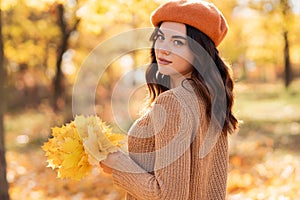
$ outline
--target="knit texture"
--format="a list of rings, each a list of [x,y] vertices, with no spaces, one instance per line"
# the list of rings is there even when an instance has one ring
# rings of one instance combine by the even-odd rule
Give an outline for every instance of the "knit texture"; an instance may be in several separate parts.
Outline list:
[[[228,143],[226,134],[220,134],[215,145],[209,153],[204,158],[200,158],[199,154],[201,146],[211,144],[203,144],[209,124],[206,119],[204,105],[200,98],[197,98],[192,91],[181,86],[160,94],[154,105],[150,110],[134,123],[129,132],[128,146],[129,156],[124,156],[119,159],[120,166],[113,170],[112,176],[114,183],[127,191],[126,200],[133,200],[224,200],[226,195],[226,187],[228,163]]]
[[[222,13],[211,3],[205,1],[199,0],[191,0],[187,1],[171,1],[161,5],[151,14],[151,20],[152,24],[156,27],[162,22],[166,21],[177,22],[187,24],[196,28],[204,33],[214,42],[215,46],[219,45],[226,35],[228,30],[228,26],[226,21]]]

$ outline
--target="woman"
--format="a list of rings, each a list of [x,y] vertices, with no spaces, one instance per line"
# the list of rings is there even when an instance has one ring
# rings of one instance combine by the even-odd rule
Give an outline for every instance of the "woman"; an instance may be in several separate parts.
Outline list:
[[[174,199],[196,200],[219,199],[225,199],[228,162],[228,146],[227,135],[237,129],[238,123],[232,112],[233,98],[233,82],[228,68],[221,59],[216,48],[221,43],[227,32],[227,24],[222,14],[213,4],[202,1],[172,1],[164,4],[157,8],[151,15],[151,22],[156,28],[152,36],[153,44],[151,51],[152,61],[146,72],[146,78],[150,96],[150,110],[135,122],[129,131],[128,144],[129,155],[119,152],[111,154],[100,165],[106,173],[111,173],[114,183],[127,191],[127,199],[147,199],[151,200]]]

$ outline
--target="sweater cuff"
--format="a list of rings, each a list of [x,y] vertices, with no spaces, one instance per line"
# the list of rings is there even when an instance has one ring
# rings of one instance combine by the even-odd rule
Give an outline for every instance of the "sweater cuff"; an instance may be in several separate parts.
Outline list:
[[[113,182],[115,185],[123,189],[132,196],[138,199],[142,198],[149,199],[153,199],[149,193],[147,190],[146,185],[142,185],[149,182],[146,181],[154,177],[153,176],[149,174],[145,173],[124,172],[116,170],[113,170],[112,176]],[[143,191],[140,190],[141,186],[145,190]],[[146,198],[149,197],[151,198]]]
[[[114,184],[122,188],[127,188],[129,184],[130,185],[135,182],[134,173],[123,172],[118,170],[116,170],[114,169],[112,173],[112,177],[113,181]]]
[[[119,162],[115,165],[112,171],[112,176],[114,184],[115,184],[124,188],[128,188],[129,185],[132,185],[131,186],[137,183],[137,177],[141,175],[142,174],[147,174],[147,172],[137,164],[127,155],[122,154],[119,158]]]

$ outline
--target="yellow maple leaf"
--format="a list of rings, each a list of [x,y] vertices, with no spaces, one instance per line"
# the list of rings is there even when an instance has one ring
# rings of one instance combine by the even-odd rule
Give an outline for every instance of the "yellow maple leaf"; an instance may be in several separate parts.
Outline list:
[[[104,122],[100,118],[96,116],[82,117],[84,116],[76,116],[74,122],[83,141],[83,144],[86,151],[90,156],[90,162],[95,163],[91,160],[93,159],[97,162],[106,159],[107,155],[110,153],[116,152],[120,146],[125,143],[125,138],[126,138],[124,134],[118,134],[112,133],[112,129]]]
[[[60,178],[69,178],[79,180],[90,173],[92,165],[91,164],[95,163],[98,165],[99,161],[106,159],[108,154],[117,151],[120,147],[124,152],[125,149],[127,137],[123,134],[112,133],[112,129],[97,116],[91,116],[87,117],[81,116],[76,116],[74,120],[69,123],[64,125],[61,127],[56,127],[52,128],[52,136],[42,147],[47,157],[48,166],[57,171],[57,176]]]
[[[64,125],[61,127],[56,127],[52,128],[52,134],[53,138],[49,139],[42,147],[47,157],[48,167],[50,167],[57,170],[57,174],[59,178],[69,178],[73,179],[78,180],[89,174],[91,169],[91,165],[88,161],[88,156],[85,151],[81,140],[77,132],[74,122]]]

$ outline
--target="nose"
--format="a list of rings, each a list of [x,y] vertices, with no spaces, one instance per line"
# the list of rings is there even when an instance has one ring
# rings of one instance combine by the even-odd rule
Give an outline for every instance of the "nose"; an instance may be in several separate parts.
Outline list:
[[[169,51],[165,49],[158,49],[158,52],[165,55],[170,55],[170,51]]]
[[[159,47],[158,50],[161,54],[168,55],[171,53],[171,50],[165,46],[163,47]]]
[[[160,48],[159,51],[159,52],[163,54],[168,55],[170,54],[170,51],[169,50]]]
[[[167,41],[161,41],[157,43],[156,42],[156,46],[155,44],[157,50],[161,53],[167,55],[168,55],[172,52],[171,51],[170,47]]]

